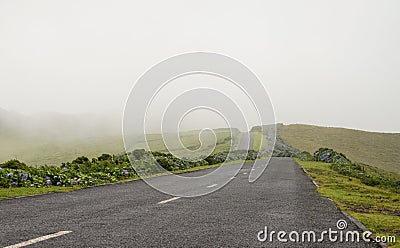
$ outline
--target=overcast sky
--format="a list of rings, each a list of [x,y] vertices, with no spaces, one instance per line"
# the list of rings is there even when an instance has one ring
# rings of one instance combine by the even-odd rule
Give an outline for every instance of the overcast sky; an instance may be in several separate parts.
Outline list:
[[[153,65],[173,55],[193,51],[210,51],[224,54],[240,60],[256,73],[268,89],[275,111],[277,121],[285,123],[304,123],[328,126],[337,126],[376,131],[400,132],[400,118],[398,108],[400,104],[400,1],[320,1],[144,1],[64,1],[44,0],[28,1],[0,0],[0,108],[30,114],[41,112],[84,113],[90,112],[120,116],[130,89],[137,78]]]

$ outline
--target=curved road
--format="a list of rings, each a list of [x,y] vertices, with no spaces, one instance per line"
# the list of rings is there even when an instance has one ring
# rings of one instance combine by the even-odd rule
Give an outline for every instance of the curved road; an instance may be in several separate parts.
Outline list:
[[[368,243],[331,242],[327,239],[322,243],[294,242],[281,243],[276,237],[271,241],[259,242],[257,234],[267,226],[268,231],[307,231],[321,232],[330,228],[337,231],[336,224],[338,220],[343,219],[349,224],[346,230],[359,230],[328,199],[322,198],[315,192],[315,186],[294,161],[288,158],[273,158],[263,175],[254,183],[248,183],[248,174],[251,169],[251,164],[247,164],[228,185],[212,194],[194,198],[175,198],[161,193],[151,188],[142,181],[135,181],[127,183],[96,187],[69,193],[58,193],[0,201],[0,247],[8,246],[35,239],[29,247],[369,247]],[[208,171],[200,171],[187,174],[191,176],[198,176]],[[44,235],[56,234],[48,238]],[[65,233],[59,231],[70,231]]]

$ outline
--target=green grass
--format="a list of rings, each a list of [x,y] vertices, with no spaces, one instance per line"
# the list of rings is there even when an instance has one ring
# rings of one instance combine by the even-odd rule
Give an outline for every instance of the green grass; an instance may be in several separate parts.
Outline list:
[[[253,133],[252,131],[253,137],[253,148],[255,151],[266,150],[268,149],[268,143],[266,135],[262,134],[258,131],[254,131]]]
[[[118,136],[110,136],[108,137],[97,137],[82,139],[67,139],[63,140],[39,138],[35,139],[26,138],[22,139],[4,139],[0,138],[0,163],[16,158],[32,166],[46,164],[58,165],[62,162],[71,161],[79,156],[96,157],[104,153],[118,154],[124,152],[122,137]]]
[[[71,187],[58,187],[52,186],[54,187],[40,188],[27,188],[23,187],[7,188],[0,188],[0,199],[12,198],[16,197],[34,195],[41,194],[54,193],[65,192],[69,192],[81,189],[82,188],[77,186]]]
[[[396,193],[392,190],[383,188],[368,186],[361,183],[359,179],[341,175],[329,168],[329,164],[320,162],[308,162],[296,160],[308,173],[319,186],[316,191],[323,196],[332,199],[341,210],[346,212],[363,224],[376,235],[396,235],[396,244],[390,244],[390,247],[400,247],[400,194]]]
[[[291,125],[286,125],[278,124],[278,133],[284,142],[300,150],[312,153],[322,147],[326,147],[331,148],[346,155],[350,160],[359,162],[392,172],[400,173],[400,163],[398,157],[398,153],[400,150],[400,133],[378,133],[340,128],[322,127],[316,126],[295,124]]]
[[[253,148],[255,151],[259,151],[262,145],[262,140],[263,138],[261,132],[252,132],[253,136]]]
[[[192,151],[196,151],[196,156],[204,155],[208,155],[210,153],[216,153],[226,151],[228,151],[231,145],[231,136],[230,132],[225,129],[215,129],[215,137],[211,132],[206,132],[202,134],[201,138],[202,144],[199,138],[200,131],[196,130],[192,131],[184,132],[180,134],[180,139],[184,147]],[[162,137],[161,134],[152,134],[148,135],[147,139],[150,150],[154,151],[167,152],[174,152],[175,155],[181,156],[185,156],[185,149],[180,149],[180,145],[175,145],[173,144],[167,149]],[[146,144],[144,143],[139,143],[133,148],[137,149],[142,148],[146,148]],[[237,137],[239,134],[237,131],[233,130],[234,139],[233,142],[237,142]],[[215,150],[213,148],[216,141]],[[199,148],[203,145],[202,149]]]

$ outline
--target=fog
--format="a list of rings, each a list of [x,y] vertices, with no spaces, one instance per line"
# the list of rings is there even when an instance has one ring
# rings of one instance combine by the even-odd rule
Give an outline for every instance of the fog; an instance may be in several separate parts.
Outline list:
[[[99,134],[120,134],[124,106],[130,90],[138,77],[155,64],[173,55],[193,51],[210,51],[224,54],[239,60],[250,68],[260,79],[268,91],[274,106],[277,122],[290,123],[303,123],[327,126],[338,126],[372,131],[399,132],[400,118],[396,109],[400,104],[400,99],[397,95],[400,90],[400,28],[400,1],[387,1],[203,1],[199,2],[177,1],[53,1],[49,0],[27,1],[0,0],[0,107],[20,120],[10,126],[19,132],[46,133],[50,136],[64,135],[89,136]],[[185,123],[184,129],[198,129],[204,126],[215,127],[223,126],[222,121],[206,113],[199,113]],[[156,132],[160,118],[154,117],[152,124]],[[10,134],[3,124],[1,132]]]
[[[74,114],[46,113],[31,115],[25,115],[0,109],[0,138],[28,139],[40,141],[47,140],[65,140],[63,141],[102,136],[114,136],[121,133],[121,128],[118,119],[109,118],[104,116],[91,114],[92,115]]]

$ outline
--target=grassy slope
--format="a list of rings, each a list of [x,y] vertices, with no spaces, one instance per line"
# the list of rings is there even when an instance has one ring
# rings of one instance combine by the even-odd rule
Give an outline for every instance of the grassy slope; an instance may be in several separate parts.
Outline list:
[[[296,160],[308,173],[317,183],[321,187],[317,188],[318,193],[333,200],[341,210],[346,212],[361,222],[376,235],[396,235],[397,242],[391,246],[396,247],[400,247],[400,195],[388,189],[368,186],[361,183],[359,179],[346,177],[330,169],[328,163],[314,162],[307,162]]]
[[[0,163],[12,159],[16,158],[30,165],[51,164],[58,165],[62,162],[70,161],[79,156],[86,156],[90,158],[99,156],[103,153],[114,154],[118,154],[124,151],[123,141],[121,136],[112,136],[108,137],[98,137],[83,139],[69,139],[62,140],[40,139],[10,139],[0,138]],[[182,142],[188,149],[195,150],[200,146],[199,137],[199,131],[190,131],[181,133]],[[230,136],[229,131],[223,130],[215,130],[218,143],[214,152],[221,152],[229,149],[230,145]],[[160,134],[152,134],[148,136],[149,144],[153,151],[164,151],[166,150]],[[205,144],[214,144],[214,136],[209,135],[205,135]],[[145,143],[138,143],[135,148],[146,148]]]
[[[192,131],[184,132],[180,134],[181,141],[184,146],[190,150],[197,150],[201,144],[199,138],[199,131],[196,130]],[[214,130],[216,137],[217,145],[214,152],[220,152],[229,150],[230,144],[230,132],[223,129],[219,130]],[[148,135],[148,139],[149,145],[152,151],[156,151],[167,152],[167,150],[163,141],[161,134],[152,134]],[[209,133],[206,133],[201,135],[204,146],[213,146],[215,142],[215,138],[213,134]],[[145,148],[145,142],[137,144],[137,148]]]
[[[400,173],[400,161],[397,154],[400,150],[400,133],[376,133],[340,128],[321,127],[308,125],[292,124],[294,125],[278,125],[278,132],[282,139],[288,144],[299,149],[313,153],[321,147],[329,147],[346,155],[350,160],[363,163],[393,172]]]
[[[262,136],[261,132],[253,132],[253,148],[251,148],[257,151],[259,151],[261,147],[262,143],[263,135]]]
[[[70,161],[79,156],[96,157],[104,153],[109,153],[113,154],[120,153],[124,150],[122,138],[117,136],[113,136],[109,137],[101,137],[82,139],[59,140],[39,139],[0,139],[0,163],[12,159],[16,158],[21,161],[25,162],[30,165],[50,164],[54,164],[58,165],[62,162]]]
[[[262,134],[261,132],[257,130],[258,131],[254,131],[250,132],[253,134],[253,149],[257,151],[267,150],[268,148],[268,136],[267,138],[266,134]]]

